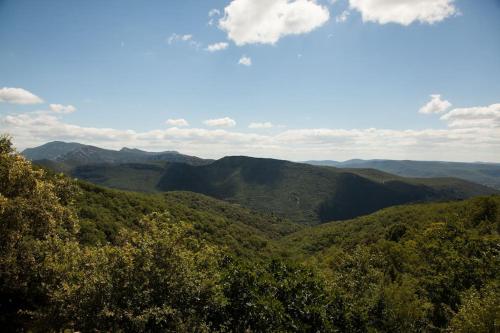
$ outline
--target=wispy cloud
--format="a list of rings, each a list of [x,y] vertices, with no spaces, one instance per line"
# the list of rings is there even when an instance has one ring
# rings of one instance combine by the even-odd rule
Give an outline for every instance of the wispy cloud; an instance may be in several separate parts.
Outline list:
[[[253,129],[267,129],[272,128],[274,127],[272,123],[270,122],[253,122],[249,124],[248,128]]]
[[[214,25],[216,21],[216,17],[220,16],[221,14],[220,10],[216,9],[211,9],[208,14],[209,20],[208,25],[212,26],[213,25]]]
[[[342,23],[346,22],[350,14],[351,13],[347,10],[344,10],[342,13],[337,16],[336,17],[335,19],[337,23]]]
[[[181,34],[173,33],[166,40],[169,45],[172,45],[176,43],[184,43],[196,48],[200,48],[203,44],[195,40],[194,39],[193,35],[189,34]]]

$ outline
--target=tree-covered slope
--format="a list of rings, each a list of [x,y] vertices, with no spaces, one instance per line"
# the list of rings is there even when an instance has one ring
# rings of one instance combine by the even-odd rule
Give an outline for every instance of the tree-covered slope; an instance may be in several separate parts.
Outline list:
[[[349,324],[349,318],[364,321],[376,331],[433,332],[496,332],[500,327],[500,287],[498,277],[500,273],[500,196],[492,196],[458,202],[425,204],[391,207],[370,215],[343,222],[334,222],[301,230],[280,240],[281,247],[288,249],[292,258],[303,261],[321,270],[334,286],[343,301],[343,319]],[[348,324],[340,331],[354,331]]]
[[[0,142],[0,324],[5,332],[105,331],[120,332],[472,332],[497,332],[499,328],[500,287],[498,277],[500,270],[500,200],[498,196],[482,197],[459,202],[422,204],[394,207],[349,221],[299,228],[275,217],[255,213],[245,208],[194,193],[138,194],[106,189],[72,180],[59,174],[51,174],[37,168],[13,151],[8,139],[1,137]]]
[[[301,223],[314,223],[346,219],[374,212],[379,209],[394,205],[412,202],[442,200],[463,199],[476,195],[496,193],[493,189],[456,179],[409,179],[370,170],[344,170],[325,167],[320,167],[278,160],[243,157],[226,157],[208,165],[196,167],[176,164],[168,164],[164,173],[157,186],[160,191],[181,190],[197,192],[244,205],[256,210],[275,213]]]
[[[67,173],[73,177],[104,186],[120,189],[146,192],[189,191],[203,194],[242,205],[261,212],[275,214],[303,224],[313,224],[335,220],[341,220],[371,213],[379,209],[403,203],[463,199],[478,195],[483,195],[497,193],[493,189],[458,179],[449,178],[429,179],[405,178],[371,169],[341,169],[315,166],[279,160],[244,157],[226,157],[206,165],[191,165],[183,163],[156,162],[152,163],[90,164],[73,167]],[[46,163],[41,164],[58,171],[57,166]]]
[[[189,222],[193,225],[196,235],[228,249],[231,253],[248,258],[260,258],[274,250],[273,241],[300,229],[301,227],[277,216],[255,212],[243,207],[191,192],[172,192],[161,194],[145,194],[107,189],[87,183],[78,182],[80,192],[75,201],[75,208],[81,224],[80,240],[85,244],[114,243],[121,228],[136,229],[143,216],[155,212],[167,213],[172,220]]]
[[[436,203],[427,203],[395,206],[383,209],[372,214],[345,221],[327,223],[320,225],[303,229],[281,239],[282,245],[296,255],[303,257],[316,256],[320,257],[323,251],[336,247],[350,250],[361,244],[373,244],[381,240],[393,240],[410,239],[417,233],[421,232],[433,224],[452,222],[463,223],[466,227],[479,230],[484,234],[500,234],[500,195],[487,197],[479,197],[467,200]],[[490,222],[482,224],[486,219]]]

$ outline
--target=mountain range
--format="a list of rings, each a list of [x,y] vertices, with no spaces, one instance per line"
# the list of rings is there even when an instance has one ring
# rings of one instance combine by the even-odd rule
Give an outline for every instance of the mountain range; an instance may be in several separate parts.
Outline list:
[[[304,162],[312,165],[331,166],[338,168],[370,168],[405,177],[419,177],[423,178],[442,177],[455,177],[491,187],[500,190],[500,164],[492,163],[483,163],[479,162],[475,163],[428,161],[396,160],[370,160],[355,159],[342,162],[328,160],[320,161],[308,161]]]
[[[153,153],[127,148],[117,151],[73,143],[52,142],[40,147],[25,150],[23,154],[35,163],[85,181],[117,189],[148,192],[191,191],[238,204],[263,213],[274,214],[302,224],[315,224],[336,220],[344,220],[371,213],[386,207],[408,203],[464,199],[479,195],[485,195],[499,193],[495,189],[461,179],[448,177],[434,178],[407,178],[373,169],[355,168],[338,168],[279,160],[239,156],[225,157],[215,161],[202,159],[173,152]]]
[[[138,163],[172,162],[176,162],[194,165],[201,165],[210,163],[213,160],[207,160],[192,156],[180,154],[178,151],[148,152],[137,149],[132,149],[124,147],[120,151],[105,149],[89,145],[85,145],[78,143],[69,143],[58,141],[54,141],[35,148],[25,149],[22,153],[25,157],[33,161],[38,161],[45,160],[58,163],[61,168],[66,169],[81,165],[90,164],[103,164]]]

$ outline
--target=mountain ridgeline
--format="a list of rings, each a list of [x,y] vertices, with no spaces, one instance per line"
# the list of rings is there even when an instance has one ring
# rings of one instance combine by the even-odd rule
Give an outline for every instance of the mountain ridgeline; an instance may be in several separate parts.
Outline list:
[[[57,171],[62,171],[73,177],[112,188],[146,192],[191,191],[245,206],[260,212],[277,215],[302,224],[315,224],[336,220],[343,220],[371,213],[383,208],[406,203],[453,200],[498,193],[493,189],[463,180],[451,178],[422,179],[405,178],[371,169],[339,169],[271,159],[253,158],[241,156],[226,157],[216,161],[205,160],[175,152],[152,153],[124,148],[119,151],[106,150],[90,146],[57,142],[24,151],[24,155],[39,164]]]
[[[492,163],[471,163],[451,162],[429,161],[393,160],[367,160],[356,159],[343,162],[329,161],[330,160],[320,161],[307,161],[306,163],[313,165],[326,166],[330,166],[338,168],[345,168],[349,169],[356,168],[360,168],[364,169],[369,168],[375,169],[404,177],[419,177],[423,178],[442,177],[454,177],[466,180],[494,188],[500,191],[500,164]]]
[[[114,150],[104,149],[98,147],[76,143],[69,143],[54,141],[38,147],[24,150],[23,155],[30,160],[35,161],[44,161],[48,164],[62,168],[63,170],[67,170],[77,166],[89,164],[110,164],[135,163],[176,162],[197,165],[203,165],[211,162],[211,160],[205,160],[197,157],[180,154],[178,151],[153,152],[148,152],[137,149],[123,148],[118,151]]]

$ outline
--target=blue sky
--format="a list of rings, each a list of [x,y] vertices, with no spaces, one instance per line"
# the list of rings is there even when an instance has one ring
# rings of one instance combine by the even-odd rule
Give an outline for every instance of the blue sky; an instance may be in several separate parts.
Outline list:
[[[399,7],[389,0],[287,0],[166,1],[112,0],[103,1],[51,0],[0,0],[0,90],[0,131],[11,133],[19,149],[53,140],[76,141],[113,148],[129,146],[152,150],[175,150],[207,157],[242,154],[299,160],[310,159],[395,158],[500,162],[500,0],[401,0]],[[207,47],[217,43],[221,50],[210,52]],[[40,99],[23,101],[28,93]]]

